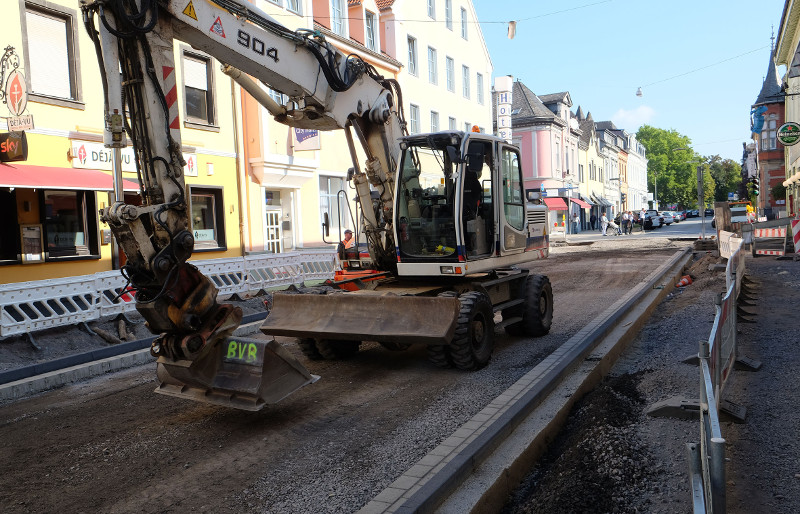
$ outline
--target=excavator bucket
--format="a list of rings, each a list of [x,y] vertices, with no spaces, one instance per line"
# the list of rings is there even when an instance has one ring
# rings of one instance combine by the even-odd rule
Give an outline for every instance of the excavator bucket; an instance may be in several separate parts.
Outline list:
[[[369,291],[323,295],[307,294],[274,294],[272,308],[260,329],[267,335],[279,335],[301,338],[328,339],[427,344],[449,344],[456,327],[460,306],[457,297],[429,297],[374,293]]]
[[[162,394],[245,410],[258,411],[268,404],[276,403],[298,389],[319,379],[313,375],[276,341],[228,337],[197,359],[175,361],[165,357],[158,357],[157,376],[160,383],[154,392]]]

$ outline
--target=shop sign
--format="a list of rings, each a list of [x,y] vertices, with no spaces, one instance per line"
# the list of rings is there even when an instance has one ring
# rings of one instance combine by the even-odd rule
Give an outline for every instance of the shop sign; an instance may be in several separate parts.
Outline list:
[[[0,134],[0,162],[8,162],[23,161],[27,160],[28,149],[25,132],[9,132]]]
[[[777,138],[780,143],[785,146],[792,146],[800,141],[800,124],[793,122],[786,122],[777,130]]]
[[[497,115],[496,119],[497,125],[497,136],[502,139],[508,142],[512,142],[512,122],[511,118],[513,78],[509,76],[495,77],[495,83],[496,99],[497,103],[496,108]]]
[[[294,150],[298,151],[317,150],[321,150],[320,134],[318,130],[295,128],[293,130],[293,142]]]
[[[113,149],[107,148],[101,143],[82,141],[72,141],[71,161],[73,168],[102,170],[111,171],[113,168]],[[121,149],[122,171],[128,173],[136,173],[135,156],[132,146]],[[189,154],[183,153],[183,158],[186,163],[184,167],[184,174],[188,176],[197,176],[197,158],[196,154]]]
[[[8,129],[11,131],[34,130],[34,124],[33,117],[31,114],[7,118]]]

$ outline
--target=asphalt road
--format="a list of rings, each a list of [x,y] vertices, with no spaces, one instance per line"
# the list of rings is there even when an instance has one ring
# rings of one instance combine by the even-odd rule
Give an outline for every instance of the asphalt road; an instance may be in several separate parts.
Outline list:
[[[0,509],[4,512],[100,511],[105,512],[353,512],[367,502],[627,290],[632,282],[642,279],[677,248],[627,249],[621,244],[585,252],[557,254],[530,267],[549,276],[554,288],[555,316],[550,335],[536,339],[513,338],[498,332],[494,357],[488,367],[473,373],[435,369],[425,358],[424,347],[394,353],[368,343],[356,357],[347,361],[305,361],[294,343],[284,340],[287,348],[323,379],[256,414],[155,395],[154,367],[149,365],[100,377],[6,405],[0,411]]]

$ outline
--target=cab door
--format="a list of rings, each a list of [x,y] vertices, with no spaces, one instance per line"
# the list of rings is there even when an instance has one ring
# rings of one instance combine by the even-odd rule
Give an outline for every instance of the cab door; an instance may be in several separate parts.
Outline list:
[[[516,148],[501,144],[499,154],[500,164],[499,168],[501,201],[499,206],[500,234],[500,254],[504,255],[524,252],[527,240],[526,236],[524,194],[519,152]]]

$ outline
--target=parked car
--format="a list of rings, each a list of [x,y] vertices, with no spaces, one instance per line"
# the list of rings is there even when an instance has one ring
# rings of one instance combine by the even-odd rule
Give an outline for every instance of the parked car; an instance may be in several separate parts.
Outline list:
[[[679,223],[682,219],[680,213],[677,211],[670,211],[674,219],[674,220],[675,223]]]
[[[663,219],[664,224],[668,225],[667,226],[671,225],[674,221],[674,217],[671,213],[670,211],[662,211],[660,214]]]
[[[710,208],[706,208],[704,212],[705,212],[705,217],[713,217],[714,215],[714,209]]]
[[[691,213],[691,217],[699,217],[699,210],[691,210],[690,213]]]
[[[677,212],[680,218],[680,221],[683,221],[687,219],[687,217],[688,211],[685,210],[677,211]]]
[[[656,210],[647,210],[645,213],[645,220],[644,229],[652,229],[661,227],[663,224],[662,218]]]

